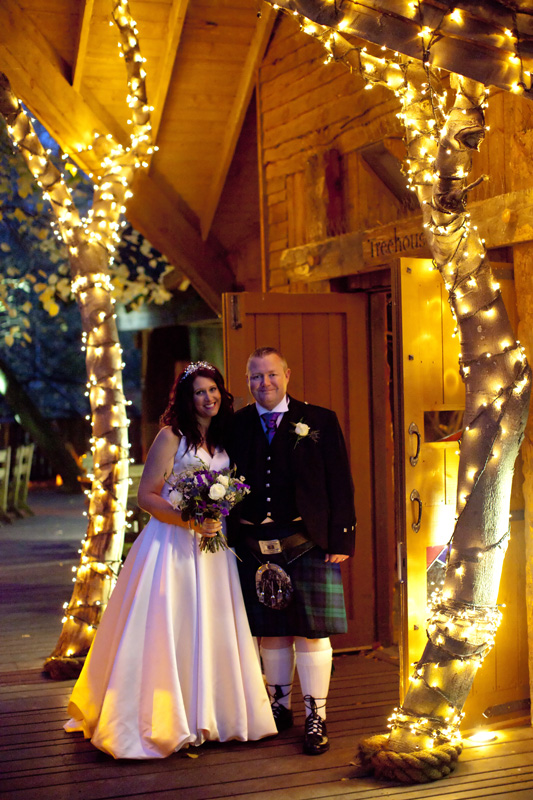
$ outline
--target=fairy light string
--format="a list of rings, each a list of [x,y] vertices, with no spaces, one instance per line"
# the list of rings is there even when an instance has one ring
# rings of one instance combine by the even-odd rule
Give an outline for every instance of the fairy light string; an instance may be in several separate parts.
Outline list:
[[[45,666],[51,674],[61,675],[57,668],[65,659],[76,659],[85,656],[117,576],[121,558],[124,529],[128,527],[127,492],[132,482],[128,475],[129,457],[127,405],[122,386],[123,356],[116,329],[115,290],[110,274],[128,200],[132,197],[131,185],[138,170],[146,168],[153,152],[150,114],[153,109],[147,104],[145,60],[140,53],[137,28],[125,0],[115,0],[111,25],[116,24],[120,34],[119,53],[126,67],[131,130],[128,142],[117,142],[112,135],[96,134],[63,155],[63,160],[82,164],[93,181],[93,203],[85,217],[80,218],[62,175],[43,150],[26,113],[7,85],[0,85],[2,106],[14,144],[18,146],[56,216],[55,235],[67,244],[72,276],[71,291],[78,303],[82,319],[82,347],[87,363],[87,395],[91,409],[93,466],[88,476],[92,487],[85,491],[88,503],[86,535],[81,545],[79,566],[74,567],[74,588],[57,647]]]
[[[147,102],[145,60],[140,51],[137,27],[126,0],[114,0],[111,21],[119,30],[119,54],[126,66],[130,133],[128,143],[117,142],[110,134],[94,135],[92,141],[85,141],[63,157],[92,159],[93,203],[86,216],[81,219],[70,194],[65,179],[44,150],[23,107],[4,80],[0,83],[1,105],[12,141],[20,150],[56,217],[56,235],[63,239],[68,249],[72,277],[71,290],[78,303],[82,319],[82,345],[87,365],[87,393],[91,409],[93,463],[91,489],[86,492],[88,503],[86,536],[82,543],[80,562],[74,569],[74,590],[65,615],[59,641],[45,668],[54,671],[54,661],[82,656],[87,652],[118,573],[127,514],[128,470],[129,463],[128,424],[121,374],[124,364],[116,326],[114,287],[109,272],[120,237],[126,203],[132,196],[131,185],[138,170],[146,168],[154,150],[150,118],[152,109]]]
[[[361,37],[356,20],[360,17],[377,16],[375,8],[354,0],[349,0],[341,4],[316,2],[313,7],[311,0],[269,0],[274,9],[280,9],[297,18],[304,32],[315,36],[317,30],[324,41],[343,32]],[[476,15],[477,8],[470,10],[456,6],[439,9],[433,5],[426,5],[418,0],[412,0],[402,11],[403,16],[417,27],[422,66],[431,66],[434,47],[448,37],[455,39],[468,26],[485,25],[483,16]],[[492,41],[497,38],[500,52],[507,62],[505,73],[506,88],[515,93],[527,93],[532,90],[531,71],[525,68],[521,45],[521,37],[516,10],[506,7],[497,25],[492,19],[490,24],[494,31]],[[379,11],[379,27],[383,27],[380,23],[385,19],[390,26],[397,21],[397,10],[388,10],[381,7]],[[328,53],[325,63],[331,63],[336,59]],[[314,16],[311,20],[306,14]],[[528,25],[525,20],[522,25]]]
[[[414,684],[420,687],[417,706],[424,708],[425,702],[437,712],[442,702],[447,705],[447,714],[434,713],[429,723],[414,719],[409,709],[410,690],[403,705],[391,718],[391,736],[404,743],[412,736],[416,742],[428,737],[438,743],[457,740],[462,716],[461,710],[475,672],[493,645],[501,614],[495,604],[470,602],[466,598],[474,589],[473,570],[479,570],[481,561],[493,560],[496,589],[499,581],[499,570],[509,537],[509,531],[492,543],[489,537],[498,531],[479,530],[480,543],[472,548],[462,547],[462,541],[471,523],[470,505],[478,490],[483,491],[483,482],[498,455],[495,450],[503,435],[502,424],[516,395],[529,386],[530,374],[520,347],[512,335],[505,334],[505,340],[493,346],[495,326],[487,325],[485,329],[491,350],[461,356],[461,370],[471,391],[463,442],[479,433],[478,442],[468,448],[469,454],[475,453],[477,465],[465,463],[466,459],[461,458],[458,483],[456,527],[448,555],[444,590],[434,603],[427,630],[429,643],[414,673]],[[462,341],[473,341],[466,328],[470,321],[479,323],[483,311],[502,306],[498,287],[493,281],[483,248],[462,207],[466,193],[471,187],[465,186],[470,157],[467,151],[464,159],[437,158],[431,206],[432,212],[426,228],[440,249],[449,251],[442,263],[435,262],[449,290],[449,299]],[[465,101],[458,87],[455,112],[477,114],[473,127],[475,137],[482,138],[478,126],[484,124],[482,103]],[[496,366],[499,381],[491,397],[482,397],[487,358]],[[450,119],[449,115],[441,134],[439,156],[451,156],[447,127]],[[462,670],[465,690],[457,692],[456,677]],[[455,248],[446,248],[446,238],[450,233],[456,240]],[[439,201],[442,197],[448,200],[451,192],[455,197],[449,209]],[[440,666],[444,675],[434,677]],[[514,367],[519,362],[518,375]]]
[[[442,274],[456,328],[453,334],[461,337],[460,372],[468,388],[458,479],[455,528],[449,544],[443,587],[428,600],[427,646],[415,667],[406,697],[389,721],[390,734],[387,747],[401,753],[459,742],[462,708],[477,670],[492,648],[502,613],[496,603],[499,574],[511,533],[502,513],[492,513],[484,501],[488,485],[497,484],[501,494],[509,494],[512,466],[520,441],[531,376],[522,346],[515,339],[507,319],[498,282],[493,279],[484,244],[464,207],[469,193],[487,176],[468,183],[472,150],[478,148],[487,130],[485,115],[489,90],[470,80],[452,76],[453,104],[441,84],[440,73],[431,66],[431,50],[439,35],[440,25],[462,26],[466,13],[458,8],[442,13],[437,24],[427,26],[419,0],[410,3],[412,14],[418,23],[422,63],[389,51],[387,56],[371,55],[366,47],[355,47],[340,34],[350,29],[350,14],[337,9],[333,28],[297,14],[299,3],[286,0],[277,5],[297,17],[301,30],[320,41],[326,52],[325,64],[341,63],[362,76],[366,89],[381,85],[393,91],[401,106],[397,115],[404,126],[407,155],[405,166],[407,185],[419,197],[426,236],[433,255],[433,267]],[[509,46],[515,48],[510,61],[523,71],[516,32],[501,30]],[[476,581],[476,574],[492,575],[491,585],[481,587]],[[327,20],[327,12],[321,7],[320,22]]]

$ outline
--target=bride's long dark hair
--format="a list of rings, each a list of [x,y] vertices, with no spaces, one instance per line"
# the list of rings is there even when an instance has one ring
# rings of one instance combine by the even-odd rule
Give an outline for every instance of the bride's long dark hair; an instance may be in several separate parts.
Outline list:
[[[202,441],[202,437],[196,414],[193,397],[194,393],[193,383],[196,377],[203,377],[211,379],[216,383],[221,395],[221,404],[217,415],[212,418],[207,430],[207,447],[211,453],[217,447],[224,447],[231,417],[233,413],[233,397],[225,388],[223,376],[216,367],[206,362],[198,362],[190,365],[177,376],[171,391],[167,407],[160,419],[160,426],[169,425],[176,436],[184,435],[188,444],[188,449],[199,447]]]

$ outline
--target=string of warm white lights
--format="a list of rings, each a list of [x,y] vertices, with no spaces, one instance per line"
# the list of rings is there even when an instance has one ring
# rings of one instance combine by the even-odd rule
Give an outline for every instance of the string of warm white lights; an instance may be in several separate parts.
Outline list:
[[[442,618],[437,618],[443,628],[432,635],[428,633],[428,638],[432,647],[432,655],[418,661],[410,678],[410,686],[415,689],[423,687],[426,703],[429,694],[432,707],[443,710],[433,715],[421,714],[408,709],[405,704],[395,709],[387,721],[390,731],[407,730],[412,734],[429,736],[431,741],[431,746],[437,746],[445,742],[455,742],[460,740],[460,725],[464,715],[461,710],[462,704],[454,700],[442,687],[446,684],[442,677],[426,678],[426,666],[431,672],[444,667],[455,676],[466,667],[476,671],[494,644],[499,617],[493,616],[500,612],[495,607],[486,608],[475,606],[471,625],[465,628],[469,635],[474,627],[478,635],[483,635],[483,641],[477,645],[470,644],[468,652],[458,653],[450,645],[460,641],[455,637],[443,632],[452,625],[459,627],[460,623],[459,619],[451,613]],[[433,631],[438,631],[438,625],[435,621],[429,624]],[[447,607],[441,604],[440,609],[443,615]],[[486,614],[486,624],[482,614]]]
[[[331,11],[337,30],[298,15],[301,30],[319,40],[326,49],[326,63],[340,62],[359,72],[369,89],[377,85],[391,88],[402,105],[398,115],[404,125],[408,157],[406,161],[407,184],[420,200],[426,237],[433,254],[433,266],[442,274],[462,348],[460,368],[468,390],[458,479],[456,520],[442,588],[429,599],[427,632],[428,642],[412,676],[411,685],[401,707],[391,715],[389,748],[401,752],[430,748],[458,740],[464,702],[478,668],[493,645],[501,614],[496,602],[501,566],[510,534],[502,527],[505,516],[499,509],[508,505],[513,466],[520,441],[531,378],[523,350],[515,339],[506,316],[498,283],[493,280],[483,244],[465,209],[467,195],[485,176],[467,185],[472,150],[478,147],[488,129],[484,115],[489,91],[474,82],[451,76],[455,95],[451,108],[437,72],[431,68],[431,50],[446,19],[460,26],[464,12],[455,8],[432,27],[425,24],[422,4],[415,0],[410,6],[420,28],[421,64],[395,53],[388,56],[369,55],[367,48],[355,48],[338,33],[342,29],[349,31],[349,15],[317,3],[317,17],[323,23]],[[483,498],[497,496],[499,507],[487,515]],[[294,15],[299,3],[286,0],[277,4]],[[515,40],[511,30],[504,32],[510,44]],[[478,574],[484,574],[485,581],[475,581]]]
[[[480,432],[479,443],[464,442],[465,452],[470,451],[468,459],[461,458],[458,484],[456,526],[453,539],[455,559],[448,558],[445,582],[447,587],[438,597],[428,623],[428,647],[415,669],[413,687],[425,701],[432,692],[436,699],[429,705],[437,709],[429,725],[434,742],[453,741],[458,737],[465,694],[455,688],[454,677],[459,671],[468,672],[468,680],[462,679],[468,689],[480,664],[493,646],[501,613],[494,603],[469,603],[464,596],[466,589],[474,585],[474,574],[488,557],[494,562],[494,553],[499,550],[498,564],[502,563],[509,532],[485,545],[467,548],[461,546],[472,516],[470,504],[478,489],[483,492],[487,474],[499,454],[494,447],[502,435],[502,421],[508,415],[516,393],[529,386],[529,371],[522,351],[507,326],[504,339],[496,344],[493,336],[487,336],[491,349],[473,353],[460,358],[464,378],[479,387],[488,359],[499,374],[496,390],[491,398],[476,397],[473,391],[463,439]],[[479,319],[479,315],[502,305],[498,286],[493,282],[490,270],[484,261],[483,243],[475,241],[476,235],[466,217],[456,224],[461,215],[457,208],[441,206],[437,192],[433,190],[430,205],[432,213],[426,226],[439,247],[450,232],[459,240],[439,267],[449,291],[449,300],[463,342],[473,339],[467,335],[466,324]],[[456,190],[461,201],[470,187],[463,186],[469,169],[449,158],[448,169],[442,169],[437,160],[433,183],[446,198]],[[413,694],[409,689],[404,705],[390,722],[392,733],[404,741],[406,731],[417,738],[428,735],[428,723],[405,713],[405,705],[412,705]],[[476,122],[484,125],[483,102],[470,104],[469,113],[478,115]],[[508,364],[514,353],[522,368],[515,380],[509,379],[513,373]],[[440,154],[447,143],[449,116],[441,132]],[[485,541],[489,531],[479,529],[478,536]],[[478,466],[467,462],[477,452]],[[444,660],[443,675],[433,675]],[[496,587],[499,580],[499,570],[494,569]],[[494,412],[497,417],[489,420],[487,415]],[[446,156],[452,156],[450,148],[446,147]],[[450,604],[450,597],[455,598],[455,607]],[[446,710],[438,714],[442,702]],[[490,567],[487,561],[483,567],[487,571]],[[463,518],[467,518],[463,531]]]
[[[418,29],[417,35],[420,42],[420,59],[423,65],[431,65],[433,48],[446,36],[454,39],[466,29],[481,24],[481,32],[484,26],[476,13],[477,9],[455,7],[443,9],[437,19],[438,10],[434,4],[428,4],[428,9],[418,0],[413,0],[403,6],[388,10],[384,7],[379,8],[379,27],[384,28],[383,22],[398,25],[398,15],[414,23]],[[320,34],[325,44],[327,40],[333,41],[339,32],[361,36],[360,30],[351,26],[356,17],[372,15],[375,10],[356,0],[346,0],[341,4],[316,2],[314,10],[312,2],[296,0],[269,0],[274,9],[280,9],[298,18],[302,30],[309,35]],[[496,40],[502,54],[507,60],[508,66],[506,78],[509,82],[508,87],[514,93],[530,92],[532,88],[531,71],[525,68],[516,11],[508,7],[498,23],[493,15],[490,22],[491,34],[486,43],[490,48]],[[331,63],[335,58],[329,53],[324,63]],[[312,15],[313,10],[320,23],[303,14]],[[527,26],[526,15],[522,14],[523,24]]]
[[[459,704],[442,688],[443,683],[434,676],[428,678],[423,669],[427,666],[433,672],[443,667],[457,674],[468,664],[477,670],[494,645],[497,630],[502,617],[498,606],[483,606],[448,600],[444,601],[440,592],[435,592],[430,600],[429,607],[432,613],[428,621],[427,636],[434,650],[430,657],[423,657],[415,666],[410,682],[414,687],[422,685],[427,692],[436,696],[438,703],[444,703],[445,714],[421,717],[403,705],[395,709],[388,721],[390,730],[407,729],[410,733],[423,734],[430,737],[435,745],[448,741],[454,742],[460,740],[459,728],[464,715]],[[510,534],[507,532],[501,541],[483,549],[483,552],[506,546]],[[470,560],[478,562],[482,552],[478,547]],[[464,555],[460,565],[469,559]]]
[[[56,666],[62,659],[83,656],[88,649],[118,572],[127,512],[129,448],[127,433],[128,424],[121,375],[124,364],[117,334],[114,289],[109,270],[120,236],[121,218],[132,195],[131,185],[138,170],[147,167],[149,158],[155,149],[151,142],[150,107],[147,102],[145,61],[140,52],[137,27],[125,0],[114,0],[112,16],[120,34],[119,53],[126,66],[131,131],[128,144],[117,142],[110,134],[96,135],[89,142],[90,132],[84,132],[87,138],[65,154],[66,158],[85,155],[95,164],[89,175],[94,182],[92,207],[84,218],[80,218],[63,177],[43,149],[23,108],[5,81],[0,83],[0,105],[13,141],[18,146],[56,216],[58,232],[68,248],[72,277],[71,290],[79,304],[83,327],[82,347],[87,363],[87,394],[91,408],[93,462],[87,512],[88,524],[86,537],[82,543],[80,563],[74,570],[74,591],[66,609],[77,609],[76,613],[66,613],[59,641],[45,668],[58,675]]]

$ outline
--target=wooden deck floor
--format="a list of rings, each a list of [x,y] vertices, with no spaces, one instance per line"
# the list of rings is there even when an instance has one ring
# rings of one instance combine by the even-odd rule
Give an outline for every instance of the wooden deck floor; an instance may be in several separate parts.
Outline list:
[[[528,727],[510,729],[499,734],[498,741],[482,747],[467,745],[454,775],[435,784],[407,787],[353,777],[352,757],[359,737],[386,730],[386,717],[397,702],[398,680],[396,665],[370,654],[336,656],[328,708],[328,727],[332,744],[330,752],[315,758],[301,754],[303,710],[299,697],[295,705],[296,727],[275,738],[257,743],[210,744],[157,761],[116,761],[94,749],[80,734],[66,734],[62,728],[72,682],[53,682],[42,676],[39,666],[54,645],[60,628],[61,606],[70,593],[71,571],[84,530],[80,500],[49,494],[32,497],[37,517],[0,528],[0,797],[9,800],[89,800],[119,798],[154,798],[158,800],[207,800],[212,797],[221,800],[307,800],[312,798],[422,800],[468,800],[479,797],[533,800],[533,731]]]

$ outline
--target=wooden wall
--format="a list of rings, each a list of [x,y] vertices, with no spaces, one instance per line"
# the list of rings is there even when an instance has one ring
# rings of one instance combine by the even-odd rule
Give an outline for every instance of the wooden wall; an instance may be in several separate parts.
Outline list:
[[[329,235],[370,227],[393,221],[405,214],[401,205],[365,164],[358,152],[365,145],[383,138],[395,138],[402,149],[401,128],[395,114],[400,108],[394,95],[379,88],[365,92],[362,80],[340,64],[324,65],[324,49],[320,44],[300,31],[298,25],[287,16],[281,16],[260,70],[258,91],[261,123],[260,142],[264,180],[264,220],[266,236],[266,258],[271,288],[281,288],[286,282],[284,274],[279,268],[280,254],[284,249],[325,238]],[[315,183],[321,162],[330,150],[338,151],[341,167],[342,218],[338,231],[317,235],[316,206],[313,202],[317,190]]]
[[[267,286],[275,290],[288,290],[287,278],[279,263],[282,250],[345,232],[371,229],[419,213],[405,208],[363,160],[361,150],[367,145],[383,139],[389,149],[401,160],[405,153],[400,122],[396,116],[400,106],[391,92],[380,88],[365,91],[362,79],[339,64],[324,65],[324,49],[319,43],[299,30],[298,24],[286,15],[281,15],[259,72],[257,91],[260,117],[259,142],[263,187],[264,256]],[[533,102],[496,90],[490,95],[487,121],[491,128],[475,159],[473,175],[488,174],[490,179],[472,192],[470,200],[477,200],[533,186],[533,166],[527,154],[533,152]],[[332,231],[328,229],[319,200],[332,151],[338,155],[340,170],[340,200],[343,209],[337,209]]]
[[[480,200],[533,186],[533,164],[531,158],[533,151],[533,101],[499,90],[493,90],[489,96],[489,106],[486,113],[486,121],[490,128],[478,154],[474,158],[472,176],[476,177],[482,174],[487,174],[490,179],[473,190],[470,200]]]
[[[213,234],[226,250],[226,258],[232,269],[237,285],[249,291],[261,291],[261,259],[260,236],[259,182],[256,103],[254,95],[250,103],[237,144],[234,156],[224,186],[211,229]]]

